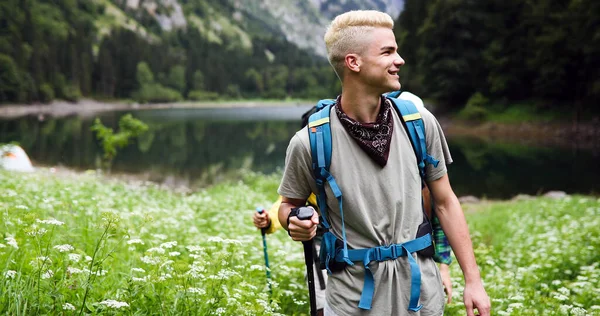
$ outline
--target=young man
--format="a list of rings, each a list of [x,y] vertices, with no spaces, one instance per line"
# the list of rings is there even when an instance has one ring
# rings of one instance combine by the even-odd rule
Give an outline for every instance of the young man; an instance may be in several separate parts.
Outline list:
[[[415,162],[415,155],[401,119],[383,93],[400,89],[398,71],[405,61],[397,54],[397,46],[393,32],[393,20],[388,14],[374,11],[353,11],[337,16],[328,28],[325,37],[329,60],[342,83],[342,94],[331,109],[330,118],[332,156],[330,170],[343,194],[345,232],[348,249],[363,249],[392,245],[405,246],[407,242],[414,240],[422,220],[421,178]],[[412,252],[409,259],[406,255],[392,260],[370,261],[368,266],[374,280],[374,293],[368,309],[358,307],[367,275],[363,264],[358,262],[330,275],[324,315],[443,315],[444,297],[439,271],[432,258]],[[445,165],[452,162],[443,133],[435,117],[425,109],[419,109],[425,126],[427,152],[440,162],[437,168],[430,164],[426,168],[426,180],[436,206],[436,213],[454,251],[465,278],[464,303],[469,316],[477,309],[480,315],[490,315],[490,302],[481,281],[465,219],[460,205],[450,185]],[[293,137],[287,150],[284,174],[278,192],[284,198],[279,210],[279,221],[295,241],[305,241],[314,237],[319,220],[316,212],[312,219],[302,221],[290,214],[293,208],[304,205],[310,194],[318,192],[313,173],[308,131],[305,127]],[[327,211],[331,231],[338,239],[342,239],[342,221],[339,204],[330,187],[326,185]],[[420,274],[419,307],[407,311],[412,302],[411,283],[411,265],[416,257]]]

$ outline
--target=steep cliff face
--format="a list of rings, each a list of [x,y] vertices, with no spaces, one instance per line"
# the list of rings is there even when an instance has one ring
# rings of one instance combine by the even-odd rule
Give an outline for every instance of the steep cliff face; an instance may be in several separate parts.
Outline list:
[[[374,9],[386,12],[396,19],[403,8],[404,0],[220,0],[95,0],[107,4],[106,14],[111,15],[130,29],[134,28],[146,35],[149,21],[139,18],[143,16],[151,16],[160,27],[161,32],[193,27],[198,29],[203,36],[212,42],[236,46],[245,49],[252,49],[252,38],[258,36],[282,36],[299,47],[307,49],[320,56],[326,56],[323,37],[327,24],[335,15],[349,10],[366,9]]]

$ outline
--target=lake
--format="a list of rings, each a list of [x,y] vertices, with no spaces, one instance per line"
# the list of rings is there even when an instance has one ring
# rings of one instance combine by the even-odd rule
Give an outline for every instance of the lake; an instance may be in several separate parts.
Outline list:
[[[129,146],[119,151],[112,169],[114,173],[136,174],[143,178],[162,183],[199,187],[237,178],[246,170],[264,173],[280,172],[284,164],[285,152],[290,138],[300,127],[300,116],[309,108],[305,106],[287,107],[202,109],[167,109],[126,112],[108,112],[97,114],[106,126],[116,127],[119,118],[128,112],[149,125],[149,131]],[[491,198],[509,198],[521,193],[534,195],[551,190],[560,190],[570,193],[594,194],[600,191],[600,181],[596,180],[600,174],[599,153],[589,150],[526,145],[498,141],[488,142],[467,137],[453,136],[447,138],[454,162],[449,168],[451,183],[458,196],[469,195]],[[78,170],[95,169],[101,157],[101,149],[90,129],[94,117],[69,116],[61,118],[26,116],[12,119],[0,118],[0,143],[16,141],[25,149],[34,163],[46,166],[63,166]]]

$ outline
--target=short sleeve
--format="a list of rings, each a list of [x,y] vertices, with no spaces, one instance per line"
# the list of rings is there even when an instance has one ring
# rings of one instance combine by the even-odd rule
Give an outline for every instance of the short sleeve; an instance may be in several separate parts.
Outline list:
[[[427,153],[440,162],[436,168],[431,164],[426,165],[426,181],[434,181],[444,176],[447,172],[446,166],[453,162],[445,136],[439,123],[433,114],[426,109],[419,109],[423,119],[425,127],[427,149]]]
[[[294,199],[307,199],[312,192],[311,184],[314,180],[312,176],[311,166],[312,162],[308,142],[308,130],[305,128],[295,134],[293,138],[291,139],[286,152],[285,165],[282,180],[278,189],[278,192],[281,196]],[[307,137],[303,139],[299,133],[305,133]]]

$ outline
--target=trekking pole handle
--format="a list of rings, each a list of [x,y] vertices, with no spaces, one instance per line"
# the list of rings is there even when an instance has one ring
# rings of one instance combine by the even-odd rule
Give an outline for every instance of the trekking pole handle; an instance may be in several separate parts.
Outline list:
[[[257,213],[262,215],[265,211],[262,207],[257,207],[256,209]],[[264,237],[267,228],[268,226],[264,228],[261,228],[261,233]]]
[[[310,220],[312,217],[314,213],[314,212],[313,208],[305,206],[304,206],[296,208],[297,212],[297,213],[296,217],[300,220]]]

